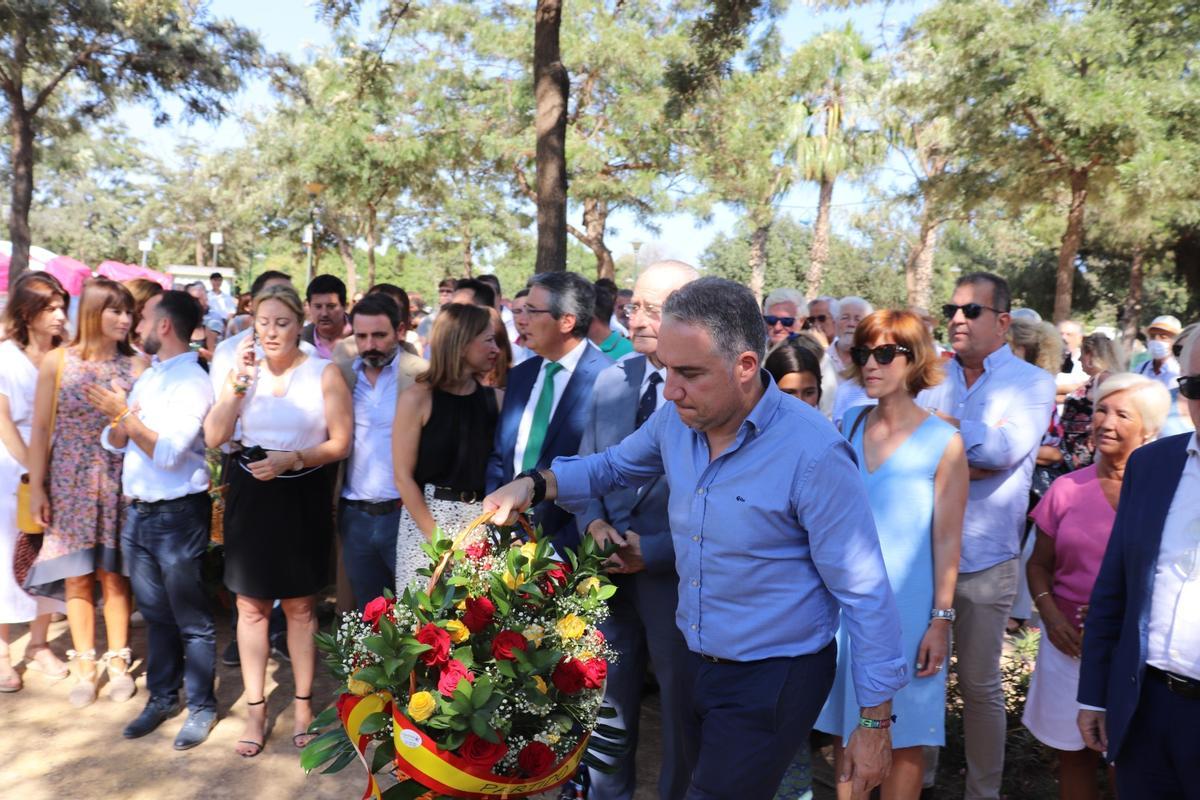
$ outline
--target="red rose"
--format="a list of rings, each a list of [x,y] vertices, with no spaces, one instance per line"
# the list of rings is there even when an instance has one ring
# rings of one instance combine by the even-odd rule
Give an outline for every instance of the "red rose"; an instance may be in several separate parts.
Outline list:
[[[482,768],[490,771],[493,767],[507,752],[508,746],[501,741],[496,743],[490,742],[471,732],[467,734],[466,739],[457,752],[459,757],[470,763],[473,767]]]
[[[556,595],[556,584],[560,586],[565,586],[568,581],[571,570],[569,565],[564,562],[558,562],[555,566],[547,571],[541,586],[543,593],[550,596]]]
[[[431,666],[438,666],[446,664],[449,659],[450,646],[451,642],[449,634],[444,630],[433,623],[427,623],[416,634],[417,641],[423,644],[429,645],[431,649],[421,654],[419,658],[425,664]]]
[[[490,554],[491,550],[489,542],[486,539],[473,542],[465,548],[465,552],[468,558],[475,560],[479,560]]]
[[[561,692],[568,695],[578,693],[585,686],[585,669],[579,660],[564,657],[556,666],[552,674],[552,681],[557,689]]]
[[[438,691],[448,698],[452,696],[460,681],[465,679],[470,683],[474,682],[474,676],[461,661],[452,658],[442,671],[438,681]]]
[[[487,596],[477,598],[468,598],[465,602],[466,608],[462,620],[464,624],[473,634],[478,633],[491,623],[495,615],[496,609],[494,604]]]
[[[363,617],[364,621],[370,623],[377,629],[381,618],[391,611],[395,603],[381,596],[370,601],[365,607],[363,613]]]
[[[526,652],[528,648],[528,642],[521,634],[511,630],[504,630],[493,639],[491,650],[494,659],[510,661],[514,660],[513,649],[518,649]]]
[[[592,658],[583,664],[584,686],[591,689],[598,689],[602,687],[607,675],[607,664],[605,660],[597,658]]]
[[[518,755],[518,767],[528,778],[538,778],[548,773],[557,762],[557,758],[552,749],[542,742],[534,741],[526,745]]]

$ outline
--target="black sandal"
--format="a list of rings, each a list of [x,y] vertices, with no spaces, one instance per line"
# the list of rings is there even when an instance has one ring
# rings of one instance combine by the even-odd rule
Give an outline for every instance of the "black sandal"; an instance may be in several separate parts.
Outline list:
[[[250,745],[256,748],[254,752],[250,753],[237,753],[244,758],[252,758],[258,756],[263,751],[265,743],[265,720],[264,723],[264,741],[244,740],[237,740],[237,743],[242,743]],[[247,707],[263,705],[265,703],[265,699],[254,702],[246,702]]]
[[[298,749],[302,749],[306,746],[319,735],[305,731],[299,733],[293,734],[293,744]],[[312,701],[312,694],[308,696],[294,696],[294,699],[300,701]],[[312,737],[299,741],[302,737]]]

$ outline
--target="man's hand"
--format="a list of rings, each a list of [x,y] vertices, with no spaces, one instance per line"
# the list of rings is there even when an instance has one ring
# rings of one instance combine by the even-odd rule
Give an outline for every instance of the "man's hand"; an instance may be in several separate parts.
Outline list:
[[[1108,750],[1108,745],[1105,727],[1106,712],[1087,709],[1080,709],[1077,716],[1077,725],[1086,746],[1095,751],[1103,753]]]
[[[619,533],[605,520],[597,518],[588,525],[586,531],[600,548],[603,548],[611,542],[618,548],[623,540]],[[606,571],[610,572],[623,572],[624,563],[618,553],[614,553],[605,561]]]
[[[518,514],[527,510],[531,504],[534,488],[534,481],[527,477],[510,482],[484,498],[483,505],[484,512],[491,512],[493,524],[505,526],[514,524]]]
[[[865,797],[872,789],[881,784],[890,771],[892,756],[891,736],[888,729],[870,729],[858,727],[852,733],[843,754],[841,773],[838,778],[839,783],[851,782],[851,798]]]
[[[640,544],[640,535],[629,529],[623,537],[614,531],[610,539],[619,547],[616,556],[620,564],[618,568],[610,569],[610,573],[631,574],[644,571],[645,565]]]
[[[107,417],[114,419],[126,410],[127,404],[127,393],[114,378],[110,385],[110,389],[98,384],[89,384],[84,387],[85,397],[91,405]]]

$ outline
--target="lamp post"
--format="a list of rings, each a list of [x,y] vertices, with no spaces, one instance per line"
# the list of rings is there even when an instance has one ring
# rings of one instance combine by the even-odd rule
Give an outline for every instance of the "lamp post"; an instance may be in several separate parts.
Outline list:
[[[643,244],[643,242],[639,240],[635,240],[630,242],[633,252],[635,261],[634,266],[634,271],[635,277],[639,272],[640,265],[639,260],[639,252]]]
[[[138,248],[141,253],[141,268],[147,268],[148,253],[152,250],[152,240],[148,239],[144,239],[138,241]]]
[[[211,232],[209,239],[212,246],[212,255],[213,263],[212,265],[214,268],[218,266],[218,254],[219,248],[223,243],[223,234],[219,231]]]
[[[317,181],[312,181],[305,184],[305,190],[310,202],[310,221],[304,232],[304,242],[308,248],[308,256],[306,280],[306,285],[312,281],[315,265],[316,219],[316,203],[318,198],[327,186]]]

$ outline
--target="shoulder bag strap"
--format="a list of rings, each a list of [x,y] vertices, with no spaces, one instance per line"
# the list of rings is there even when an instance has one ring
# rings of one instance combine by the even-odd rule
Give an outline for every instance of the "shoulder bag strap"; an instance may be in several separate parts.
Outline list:
[[[853,440],[856,433],[861,424],[862,424],[872,408],[871,406],[866,406],[860,413],[853,424],[848,436],[847,435],[847,440],[853,447]]]
[[[66,348],[62,348],[62,350],[56,372],[54,392],[52,396],[51,407],[51,415],[48,428],[48,441],[52,443],[56,426],[57,412],[59,397],[63,374],[67,358],[67,352]]]

